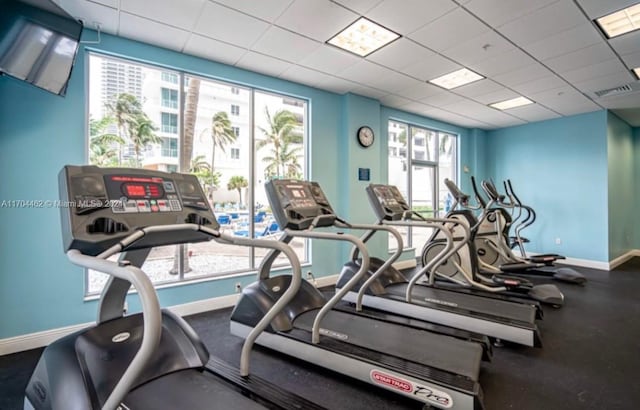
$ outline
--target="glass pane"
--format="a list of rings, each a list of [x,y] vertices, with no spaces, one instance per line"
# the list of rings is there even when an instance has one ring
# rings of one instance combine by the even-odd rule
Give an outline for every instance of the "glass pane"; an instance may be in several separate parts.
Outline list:
[[[454,181],[457,181],[456,175],[457,151],[457,139],[455,135],[444,133],[439,133],[439,162],[438,166],[439,182],[438,188],[439,192],[438,196],[439,200],[439,209],[438,216],[444,216],[449,210],[453,202],[453,198],[444,184],[444,179],[447,178]]]
[[[412,197],[411,202],[412,210],[418,213],[424,217],[429,218],[434,216],[433,208],[434,200],[435,167],[429,166],[412,166],[412,184],[411,189]],[[431,234],[431,229],[427,228],[412,228],[412,247],[418,250],[422,249]]]
[[[416,160],[437,161],[437,153],[435,149],[436,139],[436,132],[422,128],[411,126],[412,146],[412,158]]]
[[[241,88],[235,94],[230,85],[196,77],[186,76],[187,84],[185,91],[185,139],[193,142],[191,147],[184,146],[185,156],[191,150],[189,172],[197,175],[210,201],[223,232],[235,235],[243,235],[248,229],[249,218],[247,208],[247,198],[249,183],[249,152],[250,146],[248,109],[250,101],[250,90]],[[250,248],[220,244],[214,241],[189,245],[187,254],[189,258],[189,270],[184,273],[185,278],[207,275],[226,274],[250,269]],[[240,111],[243,115],[231,115],[231,106],[242,107]]]
[[[179,91],[178,83],[165,80],[179,77],[175,73],[117,59],[90,54],[89,61],[90,76],[89,93],[89,122],[88,126],[89,142],[89,164],[105,167],[130,167],[155,169],[166,171],[178,168],[179,119],[177,105],[168,106],[162,102],[168,98],[178,101]],[[147,271],[156,284],[179,280],[179,272],[170,273],[174,262],[174,246],[152,249],[143,269]],[[87,279],[87,288],[90,294],[100,292],[107,276],[89,271]]]
[[[397,186],[401,193],[408,199],[408,185],[407,140],[408,125],[393,121],[389,121],[388,128],[388,184]],[[398,229],[402,236],[405,247],[409,247],[407,229],[398,227]],[[389,235],[388,245],[390,249],[395,249],[397,244],[393,236]]]
[[[306,124],[306,102],[288,97],[266,93],[254,92],[255,159],[255,171],[254,178],[255,182],[254,201],[255,212],[253,218],[255,225],[254,236],[277,239],[280,235],[280,228],[274,219],[264,189],[265,182],[274,178],[293,178],[304,179],[306,169],[304,144]],[[301,262],[307,261],[307,240],[297,239],[291,243]],[[256,267],[260,264],[267,251],[256,249],[255,258]],[[286,258],[280,255],[275,265],[289,264]]]

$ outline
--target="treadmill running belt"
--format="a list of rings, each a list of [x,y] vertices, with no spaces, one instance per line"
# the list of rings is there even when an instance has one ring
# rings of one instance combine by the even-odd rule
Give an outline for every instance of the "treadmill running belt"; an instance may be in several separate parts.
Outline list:
[[[468,377],[477,382],[483,353],[482,346],[476,343],[460,340],[450,337],[388,323],[338,311],[329,311],[321,323],[321,334],[325,337],[330,336],[338,340],[421,364]],[[299,315],[294,321],[294,327],[310,332],[318,310],[312,310]]]
[[[474,313],[478,313],[497,318],[501,318],[530,324],[535,322],[536,314],[536,309],[530,305],[510,302],[498,299],[432,288],[428,286],[421,285],[413,286],[412,302],[419,304],[432,300],[448,302],[444,303],[431,302],[435,305],[444,310],[465,310]],[[384,289],[390,294],[397,298],[404,300],[407,287],[407,283],[401,283],[388,286]]]
[[[209,373],[191,369],[172,373],[154,380],[143,385],[129,393],[123,402],[131,410],[183,409],[196,410],[214,409],[263,410],[265,407],[251,400],[221,381],[215,376]]]

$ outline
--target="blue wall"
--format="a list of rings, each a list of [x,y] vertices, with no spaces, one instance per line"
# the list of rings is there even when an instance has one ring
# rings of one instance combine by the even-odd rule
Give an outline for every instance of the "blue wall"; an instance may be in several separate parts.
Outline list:
[[[487,132],[486,153],[486,172],[498,182],[510,178],[518,195],[523,203],[530,205],[537,211],[538,221],[522,234],[531,240],[527,250],[539,253],[560,253],[569,257],[609,262],[608,225],[608,206],[607,115],[604,110],[590,113],[539,122]],[[560,238],[561,244],[555,245],[555,238]]]
[[[633,130],[631,126],[611,112],[607,112],[607,138],[608,146],[607,153],[609,166],[608,177],[609,260],[613,260],[634,248],[634,234],[635,228],[634,220],[635,204],[639,203],[635,201],[634,174],[635,176]]]
[[[368,150],[360,148],[355,139],[355,131],[360,125],[369,124],[380,137],[386,134],[386,117],[380,111],[421,124],[438,124],[439,128],[467,135],[467,130],[406,113],[382,109],[378,101],[350,94],[342,96],[187,55],[103,34],[101,44],[91,49],[115,55],[184,70],[194,73],[310,99],[310,150],[311,178],[320,182],[340,214],[360,222],[372,221],[360,210],[363,204],[369,209],[362,194],[365,183],[357,181],[356,170],[360,167],[371,167],[371,182],[383,181],[386,176],[387,137],[382,137]],[[0,213],[0,310],[0,339],[95,320],[96,301],[83,301],[83,270],[68,263],[62,252],[58,209],[11,209],[1,208]],[[0,184],[0,200],[33,199],[57,199],[57,174],[64,164],[81,164],[86,162],[85,110],[86,104],[86,52],[84,47],[79,53],[66,98],[57,97],[27,84],[7,77],[0,78],[0,170],[4,176],[13,176]],[[251,274],[242,278],[224,279],[159,289],[160,300],[164,307],[233,293],[235,282],[247,284],[255,280]],[[317,277],[337,273],[345,257],[347,248],[333,243],[316,242],[312,245],[313,271]],[[139,309],[136,296],[131,296],[129,303],[131,310]],[[463,139],[460,145],[463,159],[468,157]],[[96,34],[88,31],[87,36],[93,38]]]

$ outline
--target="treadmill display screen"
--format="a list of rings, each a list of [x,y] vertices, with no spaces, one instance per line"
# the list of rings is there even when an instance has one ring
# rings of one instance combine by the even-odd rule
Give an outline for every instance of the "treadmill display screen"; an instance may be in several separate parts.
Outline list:
[[[125,183],[122,188],[124,192],[123,192],[127,197],[132,199],[145,198],[154,199],[163,197],[163,189],[159,184],[155,183],[140,184],[138,183]]]

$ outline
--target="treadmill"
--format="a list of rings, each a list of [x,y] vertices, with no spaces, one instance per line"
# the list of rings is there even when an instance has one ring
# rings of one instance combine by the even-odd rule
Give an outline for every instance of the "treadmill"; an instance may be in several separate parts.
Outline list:
[[[297,180],[273,180],[266,183],[265,188],[275,218],[283,231],[280,242],[288,243],[294,238],[311,238],[350,242],[358,248],[362,258],[362,268],[347,285],[328,300],[311,284],[303,279],[299,292],[256,339],[257,344],[348,376],[401,395],[435,408],[483,409],[482,392],[478,379],[483,350],[479,344],[333,309],[343,296],[368,271],[369,255],[363,242],[355,236],[339,232],[316,229],[338,227],[343,224],[336,215],[319,185],[313,182]],[[273,310],[273,304],[281,301],[282,293],[299,272],[270,277],[270,268],[279,254],[279,250],[272,250],[261,262],[258,281],[244,288],[242,295],[232,313],[230,325],[232,334],[246,338],[254,332],[255,326],[264,320],[264,314]]]
[[[366,280],[346,293],[344,299],[355,304],[357,310],[362,305],[383,311],[405,316],[414,319],[424,320],[484,334],[496,339],[498,343],[504,341],[535,347],[541,347],[541,339],[536,320],[539,316],[539,305],[519,299],[495,298],[493,294],[469,293],[418,282],[420,278],[425,277],[441,263],[459,250],[467,241],[463,238],[442,257],[437,257],[428,263],[410,279],[391,266],[384,266],[383,261],[372,258]],[[468,240],[469,228],[457,219],[439,219],[419,220],[411,219],[414,215],[396,186],[371,183],[366,190],[371,204],[378,219],[378,225],[399,226],[412,226],[420,228],[432,228],[448,234],[453,225],[457,225]],[[353,253],[352,260],[345,265],[338,280],[337,288],[342,288],[353,276],[360,264]],[[367,231],[362,238],[365,242],[372,237],[375,231]]]
[[[78,410],[97,409],[111,410],[170,409],[260,409],[271,408],[296,409],[323,408],[253,376],[241,378],[239,370],[212,356],[187,322],[169,311],[161,310],[153,284],[140,268],[152,247],[214,240],[221,243],[277,249],[289,258],[296,278],[300,275],[300,266],[295,252],[285,244],[274,241],[225,236],[218,231],[219,226],[196,177],[192,175],[126,168],[100,168],[93,166],[65,166],[59,175],[63,245],[69,259],[74,264],[111,275],[100,299],[97,324],[57,340],[45,349],[27,386],[24,409]],[[298,290],[299,281],[293,280],[283,293],[282,298],[246,338],[241,359],[242,373],[248,375],[249,355],[256,337],[292,298]],[[123,316],[127,293],[133,284],[143,308],[141,313]],[[110,258],[120,253],[119,259]]]

